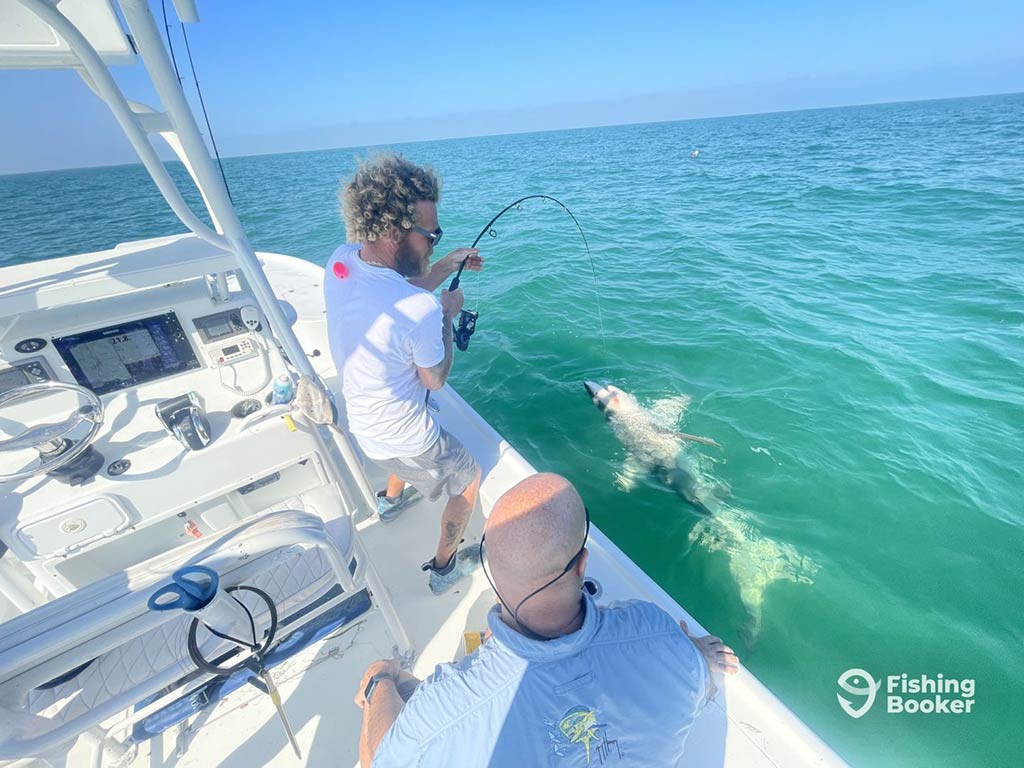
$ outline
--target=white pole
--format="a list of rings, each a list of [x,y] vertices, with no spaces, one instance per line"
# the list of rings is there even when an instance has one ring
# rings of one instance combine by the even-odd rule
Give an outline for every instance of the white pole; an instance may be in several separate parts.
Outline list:
[[[291,363],[300,373],[315,379],[317,375],[285,318],[279,303],[245,234],[222,178],[208,152],[200,131],[182,90],[146,0],[121,0],[121,7],[138,49],[164,107],[171,119],[182,147],[191,162],[192,169],[214,220],[218,222],[238,261],[242,273],[266,314],[274,335],[282,344]],[[369,508],[375,509],[374,494],[347,435],[337,434],[339,448]]]
[[[288,323],[245,234],[221,177],[209,155],[204,141],[180,86],[147,0],[121,0],[122,11],[150,77],[191,165],[212,215],[220,224],[233,252],[237,257],[241,271],[267,316],[274,334],[283,345],[292,365],[305,375],[313,375],[313,369]]]

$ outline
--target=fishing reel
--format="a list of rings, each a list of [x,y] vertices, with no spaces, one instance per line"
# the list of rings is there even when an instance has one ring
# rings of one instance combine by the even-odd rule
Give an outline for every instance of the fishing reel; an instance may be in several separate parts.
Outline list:
[[[456,346],[461,351],[466,351],[469,345],[470,339],[475,331],[479,313],[475,311],[462,309],[460,313],[457,326],[454,327],[453,335]]]

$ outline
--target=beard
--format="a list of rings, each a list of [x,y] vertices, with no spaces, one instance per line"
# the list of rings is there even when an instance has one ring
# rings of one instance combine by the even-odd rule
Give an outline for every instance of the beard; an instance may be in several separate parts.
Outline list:
[[[397,248],[394,257],[396,271],[404,277],[408,278],[421,276],[427,272],[427,260],[415,252],[408,242],[402,241]]]

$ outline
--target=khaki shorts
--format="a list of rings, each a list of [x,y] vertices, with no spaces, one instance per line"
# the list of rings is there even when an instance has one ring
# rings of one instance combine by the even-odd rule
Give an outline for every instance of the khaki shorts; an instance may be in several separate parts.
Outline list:
[[[381,467],[413,486],[431,501],[438,499],[443,493],[450,497],[462,494],[475,478],[479,466],[460,441],[442,428],[437,441],[423,453],[413,457],[403,457],[374,461]]]

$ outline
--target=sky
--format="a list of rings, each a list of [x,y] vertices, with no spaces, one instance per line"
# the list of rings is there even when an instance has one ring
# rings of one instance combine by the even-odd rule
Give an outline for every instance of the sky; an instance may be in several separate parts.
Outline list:
[[[229,156],[470,136],[1024,91],[1024,3],[1019,0],[852,2],[784,0],[773,2],[607,2],[603,0],[491,3],[461,1],[368,3],[308,0],[302,2],[198,0],[202,24],[189,26],[189,41],[218,145]],[[132,162],[136,158],[108,111],[72,71],[0,71],[0,174]],[[116,68],[115,75],[129,97],[159,106],[139,66]],[[171,0],[172,39],[190,98],[197,105]],[[159,20],[161,3],[150,3]]]

